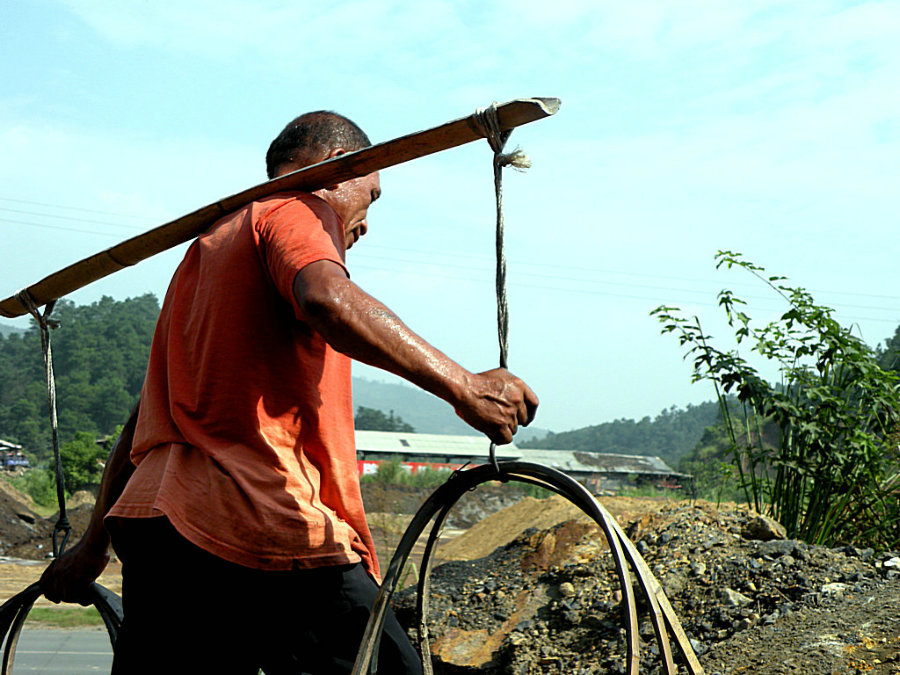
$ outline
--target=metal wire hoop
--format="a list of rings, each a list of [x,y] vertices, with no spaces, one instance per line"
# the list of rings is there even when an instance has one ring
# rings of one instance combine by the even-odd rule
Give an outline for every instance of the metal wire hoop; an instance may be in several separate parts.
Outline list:
[[[456,472],[424,502],[406,530],[394,554],[373,607],[357,656],[352,675],[373,674],[377,672],[378,648],[386,614],[404,566],[420,536],[433,518],[434,524],[427,542],[417,592],[417,620],[421,648],[425,653],[423,668],[426,675],[432,675],[426,622],[430,572],[436,543],[448,512],[463,494],[485,482],[514,480],[544,487],[566,498],[580,508],[600,526],[609,543],[628,616],[626,627],[626,672],[630,675],[638,674],[639,660],[636,602],[628,566],[633,570],[648,606],[662,661],[668,675],[677,673],[668,636],[673,636],[690,675],[703,675],[703,670],[678,619],[659,584],[642,558],[616,521],[585,487],[564,473],[546,466],[529,462],[510,461],[499,463],[499,470],[491,463]]]
[[[4,644],[1,670],[2,675],[11,675],[18,641],[25,621],[35,602],[42,594],[39,583],[35,582],[0,606],[0,643]],[[90,588],[92,603],[102,617],[107,630],[111,645],[114,648],[123,617],[122,603],[119,596],[97,583],[93,583]]]

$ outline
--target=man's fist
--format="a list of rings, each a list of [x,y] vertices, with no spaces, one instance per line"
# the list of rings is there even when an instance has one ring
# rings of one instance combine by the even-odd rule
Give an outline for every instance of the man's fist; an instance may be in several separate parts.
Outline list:
[[[539,403],[537,396],[523,381],[502,367],[469,376],[469,384],[462,399],[455,407],[457,414],[469,425],[485,434],[496,444],[506,444],[511,442],[519,426],[526,426],[533,420]]]

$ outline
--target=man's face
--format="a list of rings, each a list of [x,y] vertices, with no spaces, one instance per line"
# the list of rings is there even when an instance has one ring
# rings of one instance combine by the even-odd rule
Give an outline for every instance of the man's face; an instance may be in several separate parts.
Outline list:
[[[380,197],[381,193],[379,173],[375,172],[366,176],[346,181],[330,189],[315,192],[331,205],[343,221],[346,249],[351,248],[354,243],[367,232],[368,227],[367,218],[367,212],[372,203]]]

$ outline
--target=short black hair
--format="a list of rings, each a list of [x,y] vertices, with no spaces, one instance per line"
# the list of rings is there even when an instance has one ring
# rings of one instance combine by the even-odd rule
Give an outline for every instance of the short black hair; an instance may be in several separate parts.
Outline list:
[[[331,150],[339,147],[352,151],[370,146],[371,142],[363,130],[351,120],[334,112],[322,110],[306,113],[291,121],[271,143],[266,156],[267,175],[269,179],[274,178],[280,167],[300,159],[305,163],[312,163],[322,158]]]

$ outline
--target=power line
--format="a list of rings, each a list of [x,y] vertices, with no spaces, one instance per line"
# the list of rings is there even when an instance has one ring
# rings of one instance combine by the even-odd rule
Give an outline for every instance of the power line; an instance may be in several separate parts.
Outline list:
[[[120,238],[120,235],[108,232],[101,232],[90,230],[38,223],[29,222],[10,219],[0,217],[0,222],[4,222],[19,225],[23,225],[33,227],[84,234],[88,234],[116,238]]]
[[[529,288],[547,291],[561,291],[583,295],[645,301],[658,305],[664,302],[657,296],[650,296],[608,291],[584,285],[568,286],[549,286],[545,284],[530,283],[520,275],[510,280],[510,287],[519,288]],[[476,280],[471,277],[446,271],[437,271],[431,270],[426,274],[406,269],[388,268],[356,263],[351,266],[351,270],[358,269],[404,274],[420,277],[451,279],[457,281],[480,281],[486,283],[491,282],[488,278]],[[887,323],[894,325],[900,322],[900,308],[876,308],[852,305],[842,305],[834,309],[850,310],[871,309],[897,312],[894,318],[877,317],[847,316],[846,319],[854,321],[869,321]],[[693,289],[673,289],[672,287],[631,285],[626,283],[596,282],[601,285],[613,285],[618,287],[665,291],[673,296],[685,293],[708,295],[705,291]],[[778,298],[773,296],[746,296],[743,300],[756,301],[756,307],[765,311],[777,311],[785,305]],[[691,299],[688,303],[693,306],[718,308],[717,301]],[[558,277],[557,281],[583,281],[578,279]],[[684,303],[678,299],[664,303],[671,305]]]
[[[0,212],[12,213],[22,215],[52,218],[76,222],[111,226],[136,231],[134,230],[142,231],[143,227],[136,225],[127,225],[106,221],[101,221],[93,219],[80,218],[66,215],[38,212],[0,207]]]
[[[673,296],[681,294],[708,295],[714,282],[710,279],[704,279],[653,274],[631,270],[625,271],[573,265],[555,265],[542,261],[510,260],[510,266],[528,270],[517,274],[513,285],[528,288],[658,302],[660,298],[598,290],[597,285],[651,291],[662,291]],[[369,243],[354,268],[419,276],[448,278],[456,280],[473,281],[472,275],[448,275],[446,269],[484,273],[486,279],[493,274],[492,259],[485,255],[431,251],[401,247],[387,247]],[[852,310],[870,310],[900,314],[900,296],[842,291],[810,290],[810,293],[896,301],[898,307],[890,307],[844,303],[837,305]],[[2,212],[116,227],[133,231],[142,229],[140,225],[132,225],[59,214],[45,213],[5,207],[0,207]],[[147,216],[117,213],[101,210],[5,197],[0,197],[0,201],[64,210],[152,221],[158,220]],[[0,222],[32,227],[115,238],[120,236],[115,233],[0,217]],[[439,265],[442,271],[430,269],[426,272],[367,264],[368,259],[407,265]],[[702,284],[708,288],[682,288],[652,283],[633,283],[621,280],[625,277],[651,281],[675,281],[682,284]],[[896,322],[897,318],[852,317],[856,320]],[[741,298],[748,301],[767,302],[775,298],[750,295]],[[529,282],[527,278],[563,283],[563,287]],[[759,288],[751,280],[729,285]],[[691,305],[716,306],[716,303],[691,300]],[[611,280],[597,279],[598,276],[612,276],[618,278]],[[548,269],[551,273],[535,272],[535,268]],[[378,249],[389,251],[391,255],[377,254]],[[413,258],[398,256],[397,253],[413,254]],[[578,276],[585,272],[589,277]],[[556,270],[566,273],[552,273]]]
[[[368,243],[364,251],[360,251],[361,256],[391,261],[418,264],[427,264],[422,261],[426,259],[446,267],[445,262],[437,263],[433,258],[445,258],[483,261],[487,265],[493,265],[493,259],[483,255],[463,253],[458,254],[397,247],[386,247]],[[611,275],[619,277],[633,277],[641,279],[653,279],[720,286],[721,284],[710,279],[654,274],[629,270],[619,270],[571,265],[554,265],[541,261],[528,261],[521,259],[509,259],[510,266],[524,267],[530,270],[537,267],[563,270],[569,272],[585,272],[596,275]],[[900,296],[894,295],[855,292],[841,290],[807,289],[812,294],[842,295],[895,301],[900,309]],[[371,253],[371,249],[381,249],[393,252],[397,251],[414,254],[412,259],[389,255],[378,255]],[[728,284],[732,286],[759,288],[762,282],[755,279]],[[469,265],[451,265],[466,269],[481,270],[494,268]],[[670,286],[658,287],[653,288],[671,288]],[[533,271],[526,274],[537,275]]]
[[[157,219],[151,216],[128,213],[113,212],[102,210],[43,202],[39,201],[27,200],[0,196],[0,201],[18,203],[57,209],[74,211],[119,217],[130,218],[152,221]]]

